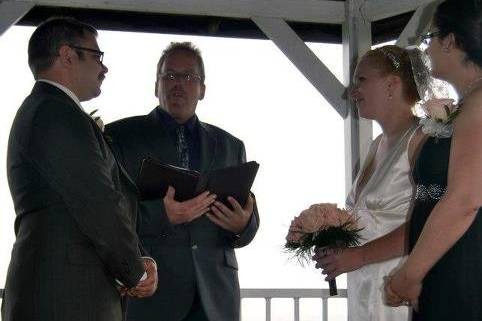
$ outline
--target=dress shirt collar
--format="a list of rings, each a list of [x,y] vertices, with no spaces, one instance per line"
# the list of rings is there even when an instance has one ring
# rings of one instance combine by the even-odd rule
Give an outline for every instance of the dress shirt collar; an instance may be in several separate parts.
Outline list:
[[[44,79],[39,79],[36,81],[40,82],[44,82],[56,87],[62,91],[69,96],[84,113],[85,113],[85,111],[81,105],[80,101],[76,95],[71,90],[64,86],[56,82],[50,80]]]
[[[172,131],[175,132],[176,128],[180,126],[179,125],[174,118],[163,109],[159,106],[157,108],[157,112],[161,121],[164,123],[170,132]],[[195,114],[190,118],[183,124],[190,134],[195,134],[195,131],[197,127],[198,122],[198,118]]]

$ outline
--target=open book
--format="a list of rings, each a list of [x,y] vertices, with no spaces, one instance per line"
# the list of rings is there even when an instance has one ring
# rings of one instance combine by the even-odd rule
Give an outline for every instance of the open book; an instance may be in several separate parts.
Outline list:
[[[140,173],[138,179],[138,186],[143,200],[164,197],[169,186],[173,186],[176,189],[175,196],[176,201],[184,201],[190,199],[207,190],[217,195],[217,199],[225,204],[229,204],[226,197],[231,196],[244,206],[248,198],[250,190],[258,170],[259,164],[253,161],[248,162],[237,166],[221,168],[203,173],[178,167],[163,163],[153,158],[145,158],[142,162]]]

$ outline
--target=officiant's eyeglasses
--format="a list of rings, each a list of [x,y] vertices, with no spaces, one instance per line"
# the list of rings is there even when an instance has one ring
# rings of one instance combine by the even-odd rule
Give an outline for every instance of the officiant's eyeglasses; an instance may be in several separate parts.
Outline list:
[[[173,82],[176,81],[182,81],[188,83],[192,83],[199,82],[201,81],[201,77],[199,75],[190,73],[185,73],[169,72],[165,72],[160,74],[160,77],[164,79],[165,80]]]
[[[88,48],[75,45],[67,45],[70,47],[79,50],[87,51],[93,53],[99,63],[103,63],[104,52],[96,49]]]
[[[420,36],[421,42],[425,44],[425,45],[429,45],[431,41],[431,39],[440,35],[440,31],[432,31],[434,32],[430,32],[424,35]]]

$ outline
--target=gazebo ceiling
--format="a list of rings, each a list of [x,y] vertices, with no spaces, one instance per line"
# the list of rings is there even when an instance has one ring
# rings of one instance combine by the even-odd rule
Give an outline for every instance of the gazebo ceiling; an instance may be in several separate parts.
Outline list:
[[[237,18],[218,16],[183,14],[167,14],[163,13],[117,10],[112,10],[93,8],[46,6],[34,6],[23,18],[18,21],[16,25],[36,25],[47,18],[53,16],[72,16],[89,23],[99,29],[123,31],[161,33],[190,35],[262,39],[268,39],[252,20],[247,18]],[[342,43],[342,28],[340,23],[320,23],[293,21],[286,21],[303,41],[310,42]],[[372,23],[372,40],[374,44],[396,39],[412,16],[413,10],[394,16],[381,19]]]

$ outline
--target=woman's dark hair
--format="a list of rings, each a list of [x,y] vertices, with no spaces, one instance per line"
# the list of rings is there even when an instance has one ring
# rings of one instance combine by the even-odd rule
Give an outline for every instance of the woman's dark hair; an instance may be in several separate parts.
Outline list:
[[[482,16],[481,11],[482,7],[481,0],[446,0],[437,7],[434,17],[434,24],[440,33],[437,37],[443,38],[452,33],[455,37],[456,45],[466,53],[466,58],[482,68]]]

